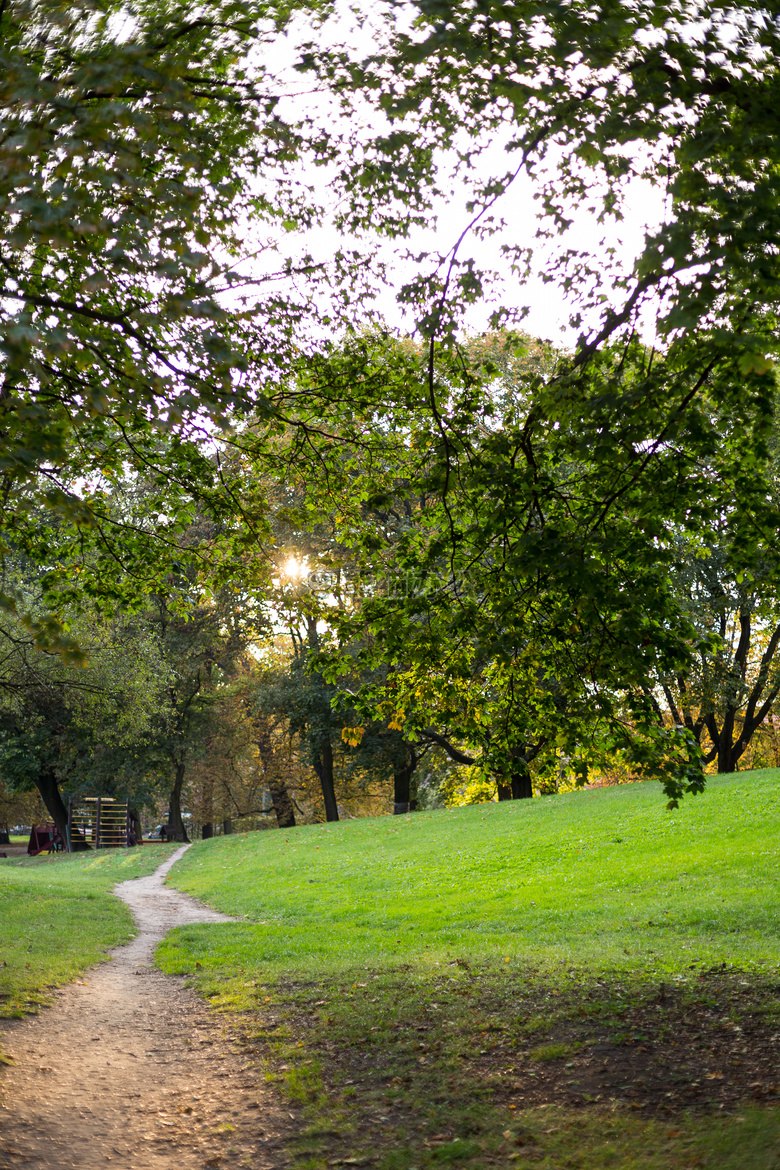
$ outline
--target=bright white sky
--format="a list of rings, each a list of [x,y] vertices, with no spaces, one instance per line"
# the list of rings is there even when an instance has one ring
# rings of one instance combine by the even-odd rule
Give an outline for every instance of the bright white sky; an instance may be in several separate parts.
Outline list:
[[[648,184],[637,181],[631,185],[623,223],[600,226],[593,215],[581,210],[573,213],[574,223],[556,247],[575,247],[606,256],[606,247],[614,246],[625,270],[629,271],[642,248],[646,231],[661,224],[664,208],[661,193]],[[464,241],[459,254],[464,257],[473,254],[482,262],[504,271],[502,304],[529,310],[523,326],[531,335],[564,344],[571,344],[577,339],[568,322],[571,305],[566,302],[560,289],[534,275],[524,284],[509,271],[499,251],[502,237],[484,241]],[[511,227],[511,243],[535,248],[535,268],[538,273],[551,253],[551,245],[534,240],[538,222],[532,181],[522,176],[505,196],[501,210]],[[454,245],[470,218],[463,205],[466,197],[464,190],[459,205],[454,201],[439,208],[437,225],[415,237],[411,244],[412,250],[435,249],[445,252]],[[492,305],[475,306],[465,324],[469,331],[477,332],[486,326]],[[382,299],[383,312],[389,322],[403,326],[403,315],[389,291]],[[398,268],[399,283],[407,277],[407,270],[401,263]]]
[[[499,252],[501,241],[534,248],[535,270],[540,272],[550,255],[549,246],[534,241],[538,223],[533,183],[521,175],[493,211],[508,222],[506,235],[489,240],[466,239],[458,252],[462,260],[473,254],[481,266],[490,266],[506,273],[501,294],[502,304],[514,308],[529,308],[523,327],[532,335],[570,346],[577,338],[567,322],[572,306],[564,301],[561,290],[535,276],[522,287]],[[635,180],[627,192],[622,223],[601,225],[584,209],[572,213],[574,222],[567,235],[556,241],[556,248],[573,247],[607,259],[607,248],[613,246],[619,267],[629,272],[644,242],[645,232],[656,228],[664,218],[663,192]],[[380,293],[375,305],[388,325],[411,334],[415,320],[395,300],[395,290],[414,274],[414,267],[393,252],[449,251],[473,216],[464,207],[468,197],[465,185],[455,180],[451,195],[435,209],[435,222],[399,245],[363,237],[358,246],[375,248],[394,265],[393,284]],[[280,42],[278,35],[270,38],[265,58],[275,77],[274,92],[291,94],[280,103],[281,117],[305,114],[327,125],[339,116],[329,96],[304,92],[308,81],[292,69],[301,43],[312,37],[312,30],[303,25]],[[282,241],[282,254],[292,256],[304,249],[316,260],[326,261],[345,240],[334,228],[321,227],[301,237],[293,235]],[[356,54],[371,51],[371,27],[357,28],[346,14],[342,20],[330,23],[328,38],[335,43],[353,39]],[[463,322],[468,333],[484,329],[495,304],[475,306]],[[327,197],[329,176],[324,168],[300,175],[303,181],[313,186],[316,198]],[[494,164],[496,174],[511,168],[514,161],[498,143],[486,156],[484,165]],[[366,109],[365,119],[377,127],[377,115]],[[586,320],[594,328],[599,317],[595,312]],[[261,268],[271,261],[255,261]]]

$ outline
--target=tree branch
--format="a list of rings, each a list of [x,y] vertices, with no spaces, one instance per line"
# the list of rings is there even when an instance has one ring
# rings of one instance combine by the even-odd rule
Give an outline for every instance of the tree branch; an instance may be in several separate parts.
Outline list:
[[[477,759],[459,750],[452,745],[447,738],[441,735],[429,727],[420,731],[420,735],[442,747],[452,759],[459,763],[470,765],[477,763]]]

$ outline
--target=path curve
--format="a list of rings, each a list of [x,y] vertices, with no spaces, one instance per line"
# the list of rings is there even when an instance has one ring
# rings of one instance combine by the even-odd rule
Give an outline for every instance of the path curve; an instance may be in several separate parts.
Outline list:
[[[154,948],[171,928],[192,923],[236,921],[163,884],[167,873],[189,846],[183,846],[149,876],[122,882],[114,891],[131,908],[139,933],[133,941],[110,952],[110,959],[57,991],[55,1005],[23,1020],[2,1022],[2,1042],[15,1061],[0,1078],[0,1168],[83,1168],[113,1163],[129,1170],[189,1170],[205,1166],[251,1165],[262,1170],[280,1170],[289,1163],[283,1152],[293,1116],[281,1106],[226,1033],[225,1026],[179,978],[166,976],[152,966]]]

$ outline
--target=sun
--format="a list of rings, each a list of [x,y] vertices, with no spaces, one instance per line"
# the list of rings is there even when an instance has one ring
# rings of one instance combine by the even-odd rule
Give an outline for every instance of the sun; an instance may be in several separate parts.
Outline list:
[[[286,577],[292,580],[298,580],[303,574],[304,568],[303,564],[291,555],[282,567],[282,571]]]

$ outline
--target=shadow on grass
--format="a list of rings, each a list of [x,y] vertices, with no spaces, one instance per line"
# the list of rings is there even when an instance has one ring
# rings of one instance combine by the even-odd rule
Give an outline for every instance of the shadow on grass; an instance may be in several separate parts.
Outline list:
[[[286,978],[266,987],[237,969],[228,980],[205,965],[196,971],[196,984],[218,1011],[233,1012],[238,1036],[258,1071],[301,1107],[308,1125],[291,1150],[298,1170],[340,1165],[373,1165],[382,1170],[431,1170],[448,1165],[539,1167],[633,1167],[650,1170],[695,1166],[765,1170],[780,1169],[780,1114],[774,1106],[778,1099],[778,989],[771,981],[732,970],[696,970],[686,979],[667,984],[588,976],[566,967],[552,973],[530,972],[515,964],[459,962],[438,966],[407,965],[392,970],[363,967],[336,978],[301,981]]]

